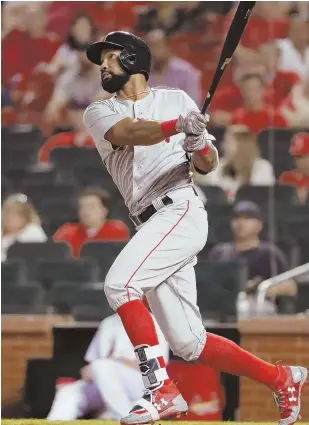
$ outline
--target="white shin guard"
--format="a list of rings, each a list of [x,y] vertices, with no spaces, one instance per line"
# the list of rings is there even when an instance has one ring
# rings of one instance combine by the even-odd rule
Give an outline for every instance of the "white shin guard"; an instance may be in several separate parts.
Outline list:
[[[159,386],[164,381],[168,379],[168,375],[165,366],[163,369],[159,363],[158,358],[163,356],[159,345],[153,346],[141,345],[143,346],[135,346],[135,352],[136,356],[142,375],[143,382],[146,389],[152,389]]]

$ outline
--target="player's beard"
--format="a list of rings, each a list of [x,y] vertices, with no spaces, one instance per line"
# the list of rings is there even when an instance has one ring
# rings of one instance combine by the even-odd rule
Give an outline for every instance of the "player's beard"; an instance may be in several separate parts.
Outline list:
[[[105,81],[103,81],[103,76],[101,76],[101,83],[103,90],[104,90],[112,94],[120,91],[123,87],[128,81],[130,77],[130,76],[127,72],[123,71],[121,71],[121,73],[117,75],[114,75]]]

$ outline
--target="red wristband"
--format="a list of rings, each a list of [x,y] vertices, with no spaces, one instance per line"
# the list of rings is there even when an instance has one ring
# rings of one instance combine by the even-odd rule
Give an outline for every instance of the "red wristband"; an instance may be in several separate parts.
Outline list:
[[[177,119],[173,119],[175,120],[165,121],[160,124],[161,126],[161,131],[164,137],[167,138],[177,134],[176,125]]]
[[[204,156],[207,154],[210,149],[210,146],[207,144],[203,149],[198,152],[200,153]]]

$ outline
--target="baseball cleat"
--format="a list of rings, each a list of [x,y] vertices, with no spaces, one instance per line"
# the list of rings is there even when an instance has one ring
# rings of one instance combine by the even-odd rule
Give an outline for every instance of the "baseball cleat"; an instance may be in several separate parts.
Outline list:
[[[299,419],[301,419],[300,412],[301,404],[301,400],[305,386],[307,383],[308,371],[305,367],[289,366],[283,366],[279,363],[278,367],[279,375],[283,372],[287,373],[287,378],[284,384],[275,389],[273,395],[275,402],[279,408],[280,419],[277,425],[292,425]]]
[[[180,416],[187,414],[188,406],[174,383],[172,381],[170,384],[164,385],[160,388],[153,390],[146,390],[143,396],[136,404],[127,416],[121,419],[120,423],[123,425],[151,424],[158,420],[175,417],[179,418]]]

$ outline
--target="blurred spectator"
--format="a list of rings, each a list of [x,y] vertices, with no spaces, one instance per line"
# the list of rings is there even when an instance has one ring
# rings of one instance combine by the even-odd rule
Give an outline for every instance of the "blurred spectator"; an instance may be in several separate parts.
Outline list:
[[[308,66],[307,76],[301,83],[297,85],[292,89],[291,93],[282,105],[280,110],[281,114],[286,120],[290,128],[291,127],[300,127],[309,128],[309,68]]]
[[[241,201],[234,208],[231,224],[234,237],[234,242],[223,243],[219,244],[212,249],[209,254],[209,260],[218,261],[242,261],[247,265],[248,271],[248,280],[246,286],[246,292],[249,294],[255,294],[259,284],[264,280],[282,273],[288,270],[288,262],[283,252],[277,246],[270,242],[261,241],[259,237],[263,224],[260,208],[255,203],[248,201]],[[292,296],[296,295],[297,290],[296,283],[290,279],[278,285],[268,288],[267,295],[271,300],[280,295],[287,295]]]
[[[233,114],[231,120],[232,124],[242,124],[246,126],[254,133],[258,133],[263,129],[269,127],[286,127],[287,123],[277,110],[268,107],[264,99],[264,91],[265,85],[262,78],[259,74],[248,74],[241,77],[239,84],[244,104],[242,108],[237,109]]]
[[[92,18],[100,32],[106,33],[117,30],[132,31],[135,25],[136,17],[134,9],[141,2],[123,1],[88,1],[83,3],[83,11]]]
[[[295,72],[289,71],[283,71],[278,69],[280,57],[280,51],[275,40],[271,40],[261,45],[259,51],[249,55],[247,50],[243,50],[241,55],[237,55],[237,58],[234,64],[234,69],[233,73],[235,82],[230,84],[219,87],[213,100],[211,106],[211,122],[217,125],[228,125],[231,121],[233,112],[239,108],[242,108],[244,102],[240,85],[241,81],[254,74],[259,75],[263,82],[262,96],[265,103],[276,108],[280,106],[284,100],[289,94],[294,85],[300,81],[299,77]]]
[[[84,2],[60,1],[48,1],[47,19],[47,23],[46,27],[47,31],[56,33],[60,40],[64,40],[67,34],[67,30],[69,27],[75,16],[81,13],[81,9]]]
[[[40,219],[33,205],[29,201],[26,195],[22,194],[16,194],[8,197],[4,202],[2,208],[2,261],[6,260],[7,251],[10,246],[17,242],[21,242],[25,243],[32,242],[42,243],[47,241],[47,237],[43,229],[42,230]]]
[[[177,3],[171,2],[157,1],[159,2],[152,2],[147,6],[141,10],[137,17],[137,22],[135,30],[142,33],[149,32],[156,29],[161,28],[166,29],[173,26],[177,19],[177,9],[178,11]]]
[[[24,31],[27,29],[26,26],[25,14],[27,11],[27,3],[23,1],[9,1],[1,3],[1,11],[2,15],[1,24],[1,38],[4,39],[10,32],[15,30],[20,31]]]
[[[152,63],[151,74],[148,83],[150,87],[154,87],[163,86],[182,89],[195,101],[199,107],[201,103],[201,89],[200,82],[201,76],[200,72],[196,69],[188,62],[172,55],[170,49],[169,40],[163,30],[156,30],[147,34],[145,39],[150,49],[152,56]]]
[[[242,38],[241,43],[244,48],[257,49],[262,44],[269,40],[276,38],[282,38],[287,35],[289,22],[288,15],[290,8],[290,2],[282,1],[258,1],[255,5],[247,27]]]
[[[90,414],[95,414],[98,418],[118,421],[126,415],[143,391],[143,381],[139,371],[133,347],[125,331],[120,318],[116,313],[102,321],[87,350],[85,357],[86,365],[80,369],[81,379],[73,383],[64,385],[58,389],[47,419],[51,421],[66,421],[75,420]],[[152,315],[158,333],[159,341],[166,363],[169,358],[169,347],[156,321]]]
[[[53,75],[57,75],[61,72],[78,65],[78,53],[85,45],[88,46],[96,37],[97,31],[93,21],[87,15],[79,14],[74,19],[69,28],[66,40],[59,48],[49,64],[45,64],[44,69],[41,65],[41,69]]]
[[[296,72],[290,71],[280,70],[279,67],[281,52],[276,40],[271,40],[260,46],[261,59],[264,68],[263,71],[263,75],[266,82],[265,95],[264,100],[270,105],[278,107],[289,94],[294,85],[298,83],[300,79]]]
[[[290,171],[284,171],[279,178],[279,183],[286,185],[291,185],[297,187],[298,197],[299,201],[302,203],[306,201],[308,197],[309,187],[309,133],[299,133],[293,136],[291,143],[289,153],[293,156],[295,164],[295,169]]]
[[[228,85],[219,86],[219,87],[212,101],[210,108],[210,123],[219,126],[227,126],[230,124],[233,112],[243,106],[243,101],[240,89],[236,82]]]
[[[244,184],[248,184],[262,186],[266,186],[274,184],[275,180],[272,166],[269,161],[260,157],[259,147],[256,136],[249,131],[245,126],[231,126],[226,132],[223,141],[223,156],[220,160],[217,169],[208,175],[204,176],[197,174],[195,180],[198,185],[207,185],[220,186],[224,191],[229,200],[233,200],[236,192],[239,187]]]
[[[67,116],[68,122],[72,129],[80,134],[80,140],[87,140],[87,133],[83,124],[83,114],[85,109],[91,102],[99,98],[108,98],[112,95],[104,93],[101,86],[100,74],[96,66],[87,59],[86,54],[86,44],[81,44],[77,51],[77,64],[71,67],[61,75],[57,79],[52,97],[47,106],[44,113],[44,120],[53,127],[60,126],[64,116],[64,109],[67,108]]]
[[[18,29],[14,29],[8,33],[6,37],[2,40],[2,63],[6,65],[2,67],[2,84],[8,84],[12,77],[18,74],[26,75],[34,69],[40,62],[49,62],[55,53],[59,46],[59,42],[56,35],[46,31],[47,13],[48,2],[27,2],[27,7],[24,11],[23,18],[24,23],[23,30]]]
[[[53,236],[54,240],[68,243],[71,247],[73,256],[78,257],[81,246],[84,242],[97,240],[104,241],[127,241],[129,238],[129,231],[127,227],[123,222],[116,220],[108,220],[110,197],[108,193],[101,189],[91,187],[82,190],[78,198],[78,209],[79,223],[68,223],[61,226]]]
[[[309,65],[309,19],[300,17],[298,18],[292,18],[290,22],[289,37],[278,41],[278,45],[281,51],[280,62],[280,69],[287,71],[295,71],[301,78],[305,78],[308,73]]]

